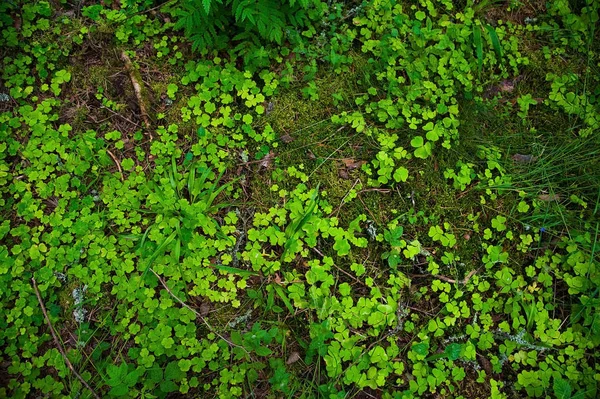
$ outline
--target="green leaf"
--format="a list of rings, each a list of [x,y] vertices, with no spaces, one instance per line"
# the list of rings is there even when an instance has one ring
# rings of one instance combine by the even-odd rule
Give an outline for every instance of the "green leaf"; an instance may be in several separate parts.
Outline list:
[[[336,240],[335,243],[333,247],[337,252],[338,256],[344,256],[349,254],[351,248],[349,242],[344,238],[342,238],[338,240],[336,236]]]
[[[273,286],[276,292],[284,303],[287,309],[289,310],[290,314],[294,314],[295,312],[293,307],[282,287],[276,284]]]
[[[174,232],[162,242],[154,252],[147,260],[147,264],[142,275],[142,279],[140,280],[140,284],[143,279],[147,273],[153,263],[156,259],[166,248],[175,238],[177,233],[175,232]]]
[[[386,230],[384,233],[384,238],[391,246],[396,247],[402,245],[401,236],[402,238],[403,232],[403,226],[397,226],[397,227],[391,230]]]
[[[439,241],[443,237],[444,233],[443,229],[439,226],[435,225],[430,227],[428,235],[430,237],[435,241]]]
[[[408,178],[409,172],[405,167],[400,167],[395,170],[393,177],[394,177],[395,182],[406,182]]]
[[[458,359],[460,357],[462,349],[462,345],[457,343],[452,343],[446,347],[444,351],[448,358],[448,359],[453,361]]]
[[[428,158],[431,155],[432,151],[431,143],[427,142],[421,147],[417,148],[414,152],[415,157],[419,158],[424,159]]]
[[[422,356],[426,356],[428,352],[428,345],[425,343],[419,343],[414,345],[413,345],[411,349],[418,355]]]
[[[424,142],[423,137],[419,136],[415,136],[411,141],[411,146],[415,148],[417,148],[422,147]]]
[[[207,15],[208,15],[210,11],[211,1],[212,0],[202,0],[202,3],[205,11]]]
[[[137,382],[141,374],[137,371],[139,370],[135,370],[126,375],[122,382],[129,387],[130,387],[134,386]]]
[[[563,379],[554,377],[554,383],[553,387],[555,396],[556,395],[557,399],[570,399],[572,395],[572,388],[568,381],[567,381]]]
[[[502,46],[501,46],[499,38],[495,30],[491,25],[487,24],[486,25],[486,29],[490,38],[493,47],[499,59],[501,60],[503,56]]]
[[[118,397],[126,395],[129,391],[129,388],[125,385],[119,385],[114,387],[109,391],[109,395]]]
[[[299,241],[297,235],[297,234],[308,221],[317,207],[318,201],[320,182],[313,192],[310,198],[309,203],[303,216],[290,225],[286,228],[285,233],[287,237],[286,243],[284,245],[284,251],[282,255],[281,259],[285,259],[293,244],[299,245]]]
[[[523,213],[527,212],[530,208],[530,206],[524,201],[520,201],[517,208],[518,212]]]
[[[272,352],[268,347],[260,346],[255,350],[255,351],[257,355],[262,356],[268,356],[273,353]]]
[[[178,380],[185,374],[181,372],[181,371],[177,363],[178,362],[170,362],[167,366],[164,373],[164,378],[167,380]]]
[[[385,361],[389,360],[388,359],[387,353],[386,353],[384,348],[380,346],[377,346],[371,350],[370,357],[371,363],[377,363]]]
[[[166,380],[160,383],[160,389],[161,391],[166,393],[173,392],[177,391],[178,387],[177,386],[173,381],[169,380]]]
[[[135,162],[130,158],[126,158],[122,160],[121,164],[124,170],[130,170],[135,166]]]

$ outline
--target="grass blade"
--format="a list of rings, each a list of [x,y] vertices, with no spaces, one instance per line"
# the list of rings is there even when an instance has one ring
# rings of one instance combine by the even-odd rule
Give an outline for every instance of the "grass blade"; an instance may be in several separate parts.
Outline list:
[[[477,60],[478,70],[479,74],[481,74],[483,63],[483,45],[482,41],[481,30],[479,26],[475,25],[473,29],[473,39],[475,47]]]
[[[147,228],[144,234],[141,239],[140,246],[140,250],[143,254],[143,248],[148,235],[149,231],[151,227],[151,226]]]
[[[490,38],[493,47],[495,52],[498,57],[499,61],[501,61],[503,57],[502,46],[501,46],[499,38],[495,30],[491,25],[487,24],[486,29]]]
[[[169,172],[169,177],[170,183],[174,191],[178,194],[179,194],[177,184],[175,180],[178,174],[175,159],[176,158],[172,157],[171,164],[171,169]]]
[[[175,238],[177,234],[177,232],[173,232],[170,236],[165,239],[156,249],[151,256],[147,259],[147,264],[142,275],[140,282],[142,281],[150,268],[152,264],[156,259],[166,248]]]
[[[199,178],[195,180],[192,184],[192,190],[189,195],[193,198],[192,202],[195,202],[196,197],[199,195],[206,181],[206,180],[211,172],[211,168],[203,168],[202,174],[201,174]],[[195,174],[194,172],[194,176],[195,178]]]
[[[312,215],[317,205],[317,200],[319,192],[319,184],[318,184],[312,195],[308,206],[303,216],[288,227],[285,232],[288,238],[284,246],[284,251],[282,255],[282,259],[285,257],[289,249],[292,244],[296,239],[297,234],[308,221]]]
[[[191,203],[195,203],[195,196],[193,193],[194,184],[195,180],[195,174],[196,168],[192,167],[188,175],[188,180],[187,184],[188,192],[189,197],[190,195]]]
[[[284,303],[287,309],[289,310],[290,314],[294,314],[295,312],[293,307],[286,294],[283,290],[281,286],[274,284],[273,286],[276,292]]]

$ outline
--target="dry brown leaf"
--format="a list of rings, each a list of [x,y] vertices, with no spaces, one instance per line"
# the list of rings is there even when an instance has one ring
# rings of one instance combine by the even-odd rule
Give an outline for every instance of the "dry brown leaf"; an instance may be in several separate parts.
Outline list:
[[[273,102],[269,102],[266,107],[266,115],[268,115],[274,110],[275,106]]]
[[[273,151],[270,151],[259,163],[259,167],[262,168],[268,169],[271,165],[275,157],[275,155]]]
[[[556,194],[542,194],[538,196],[539,199],[543,201],[560,201],[561,199],[560,195]]]
[[[530,155],[516,154],[512,156],[512,160],[519,163],[531,163],[537,161],[537,157]]]
[[[296,362],[301,359],[301,358],[300,354],[296,351],[295,351],[291,353],[286,362],[286,365],[290,365]]]
[[[511,92],[514,90],[515,86],[515,81],[513,80],[503,80],[498,86],[498,90],[502,92]]]
[[[280,137],[280,139],[284,144],[288,144],[294,141],[294,138],[290,135],[287,133]]]
[[[210,312],[210,305],[207,303],[203,302],[200,306],[199,308],[199,312],[198,312],[202,317],[207,316]]]
[[[367,162],[363,160],[355,161],[354,159],[350,158],[343,158],[342,161],[347,169],[350,170],[352,170],[360,167]]]
[[[488,375],[492,375],[492,371],[493,371],[491,363],[488,359],[480,355],[479,358],[479,362]]]

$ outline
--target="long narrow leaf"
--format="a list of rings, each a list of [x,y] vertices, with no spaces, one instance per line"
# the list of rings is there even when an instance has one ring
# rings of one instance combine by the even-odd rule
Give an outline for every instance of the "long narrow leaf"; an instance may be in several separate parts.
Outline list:
[[[142,280],[141,278],[142,281],[150,268],[152,264],[156,259],[166,248],[175,238],[177,233],[175,232],[174,232],[162,242],[148,259],[147,262],[146,266],[142,275]]]
[[[282,260],[286,256],[289,249],[292,244],[296,239],[297,234],[308,221],[312,215],[316,207],[318,202],[317,200],[319,192],[319,184],[318,184],[312,195],[308,206],[303,216],[288,227],[285,232],[287,237],[288,237],[284,246],[284,251],[282,255]]]
[[[195,172],[196,168],[192,167],[188,175],[188,181],[187,183],[188,193],[190,197],[192,203],[194,203],[195,197],[193,193],[194,184],[195,178]]]
[[[216,198],[221,192],[227,188],[232,185],[233,181],[219,187],[219,188],[212,192],[207,202],[207,209],[211,209],[212,207],[213,209],[212,204]]]
[[[206,180],[211,172],[210,168],[206,168],[200,176],[200,177],[195,180],[193,184],[193,189],[191,193],[190,193],[192,198],[192,202],[195,202],[196,197],[199,195],[204,185]]]
[[[487,24],[486,29],[490,38],[493,47],[499,60],[501,61],[503,57],[503,53],[499,38],[496,31],[495,30],[491,25]]]
[[[295,312],[293,307],[282,287],[276,284],[273,285],[273,286],[275,290],[281,299],[284,303],[287,309],[289,310],[290,314],[294,314]]]
[[[483,45],[482,41],[481,30],[479,26],[478,25],[474,25],[473,32],[473,37],[476,53],[478,69],[479,74],[481,74],[483,63]]]
[[[170,183],[174,191],[177,193],[179,192],[178,189],[176,179],[178,174],[175,159],[173,155],[171,162],[171,169],[169,172],[169,177]]]
[[[140,249],[143,253],[143,248],[148,235],[149,231],[151,227],[151,226],[147,228],[143,236],[142,237],[140,244]]]

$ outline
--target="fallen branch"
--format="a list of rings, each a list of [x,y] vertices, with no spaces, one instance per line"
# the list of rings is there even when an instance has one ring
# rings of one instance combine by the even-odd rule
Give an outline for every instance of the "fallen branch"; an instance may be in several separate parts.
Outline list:
[[[67,356],[61,344],[50,320],[46,309],[41,297],[35,278],[32,278],[33,287],[38,300],[42,310],[43,314],[48,325],[54,341],[67,366],[75,376],[91,393],[95,398],[100,399],[100,397],[74,368]]]
[[[440,275],[432,276],[434,277],[453,284],[458,283],[462,283],[460,284],[466,285],[470,279],[477,271],[478,270],[474,269],[462,280],[456,280]]]
[[[150,131],[151,127],[150,120],[147,113],[143,95],[143,88],[136,76],[136,71],[129,56],[127,55],[125,51],[121,51],[121,58],[125,64],[126,69],[129,74],[139,106],[140,110],[141,117],[145,127],[148,131],[151,141],[152,139],[152,135]]]
[[[114,161],[121,176],[121,180],[124,181],[124,178],[121,166],[114,154],[109,150],[106,151],[113,160]]]

